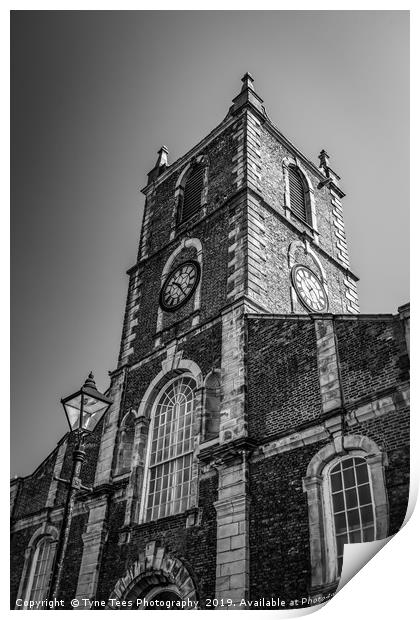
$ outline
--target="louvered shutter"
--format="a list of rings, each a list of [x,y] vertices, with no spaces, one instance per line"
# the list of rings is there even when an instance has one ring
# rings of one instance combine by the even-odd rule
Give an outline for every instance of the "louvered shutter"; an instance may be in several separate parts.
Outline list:
[[[294,167],[290,166],[289,169],[289,183],[290,201],[290,205],[292,212],[305,221],[307,221],[307,214],[304,189],[302,180],[300,175]]]
[[[181,221],[184,221],[190,218],[194,213],[200,209],[201,205],[201,197],[204,181],[204,166],[200,165],[196,165],[189,175],[185,186]]]

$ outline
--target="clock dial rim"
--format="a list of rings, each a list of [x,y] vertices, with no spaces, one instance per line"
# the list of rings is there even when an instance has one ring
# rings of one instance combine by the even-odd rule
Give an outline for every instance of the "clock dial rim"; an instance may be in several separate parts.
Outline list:
[[[329,303],[328,296],[325,287],[320,279],[314,271],[305,265],[301,264],[296,264],[298,265],[294,265],[291,271],[291,277],[293,286],[297,296],[299,300],[308,311],[312,313],[320,313],[328,311]],[[321,309],[314,309],[314,307],[310,305],[310,302],[305,300],[305,299],[299,290],[299,285],[297,281],[297,273],[299,270],[303,270],[309,273],[315,280],[317,284],[322,291],[324,295],[325,299],[325,303]]]
[[[178,265],[171,270],[160,289],[159,299],[159,303],[162,309],[166,312],[174,312],[187,303],[194,293],[199,283],[201,275],[201,266],[199,262],[191,259],[184,262]],[[167,305],[164,298],[166,290],[171,280],[177,272],[189,265],[193,266],[195,270],[195,277],[193,285],[185,296],[177,303],[171,306]]]

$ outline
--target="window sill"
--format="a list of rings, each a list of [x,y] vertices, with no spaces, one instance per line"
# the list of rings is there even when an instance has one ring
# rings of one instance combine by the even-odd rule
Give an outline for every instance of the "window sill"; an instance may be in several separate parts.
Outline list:
[[[214,445],[218,445],[219,443],[219,437],[216,437],[216,438],[209,440],[201,442],[199,446],[198,451],[199,452],[202,450],[204,450]]]
[[[115,482],[118,482],[129,478],[131,472],[129,471],[119,474],[116,474],[112,476],[112,480]]]
[[[136,525],[139,527],[144,527],[166,521],[170,519],[186,518],[186,526],[187,528],[199,525],[201,522],[202,508],[195,506],[187,509],[185,511],[151,520],[143,520]]]
[[[312,238],[315,238],[316,235],[319,235],[318,231],[310,224],[292,211],[293,210],[289,209],[288,210],[290,214],[291,218],[293,218],[300,224],[304,225],[311,235]],[[294,223],[292,219],[289,220],[293,223]]]

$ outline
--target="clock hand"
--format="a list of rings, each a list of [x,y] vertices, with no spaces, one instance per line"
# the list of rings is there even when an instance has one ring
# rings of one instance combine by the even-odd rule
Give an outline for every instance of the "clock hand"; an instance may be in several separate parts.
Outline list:
[[[176,282],[171,283],[176,286],[181,292],[182,293],[184,293],[184,289]]]

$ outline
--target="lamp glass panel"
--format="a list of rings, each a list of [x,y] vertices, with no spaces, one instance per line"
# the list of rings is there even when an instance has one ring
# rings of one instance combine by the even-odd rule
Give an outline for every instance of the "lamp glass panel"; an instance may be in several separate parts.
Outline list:
[[[93,431],[100,419],[105,410],[109,407],[109,403],[100,400],[96,398],[90,396],[84,395],[83,406],[82,429],[89,431]]]
[[[79,426],[80,411],[81,401],[81,395],[79,394],[70,400],[64,403],[63,402],[64,407],[69,423],[71,430],[76,430]]]

